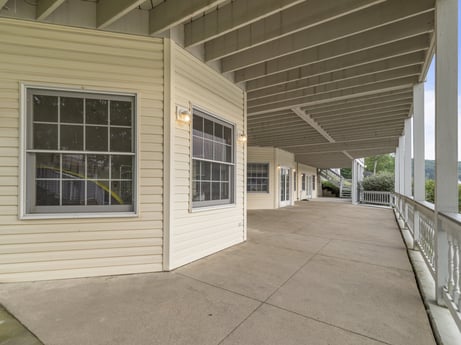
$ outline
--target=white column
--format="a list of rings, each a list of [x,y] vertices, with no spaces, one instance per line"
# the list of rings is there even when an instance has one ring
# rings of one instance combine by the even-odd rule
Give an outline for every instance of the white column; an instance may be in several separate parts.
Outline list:
[[[413,145],[414,163],[413,176],[414,200],[421,202],[425,201],[425,142],[424,135],[425,137],[424,128],[424,83],[421,83],[414,86],[413,93]],[[420,239],[420,214],[418,209],[416,208],[414,212],[413,231],[413,248],[416,249],[416,245]]]
[[[438,213],[443,212],[458,212],[457,151],[458,140],[457,125],[457,79],[458,71],[457,67],[458,59],[458,0],[436,0],[436,58],[435,99],[436,110],[435,123],[435,136],[436,180],[435,184],[436,242],[435,254],[436,276],[436,295],[438,304],[443,304],[443,287],[446,283],[448,278],[448,250],[447,235],[438,219]]]
[[[404,194],[409,197],[413,196],[412,195],[412,179],[411,156],[411,147],[412,143],[411,142],[412,137],[411,118],[405,120],[405,125],[404,129],[405,133],[404,138],[405,143],[404,164]]]
[[[425,201],[425,147],[424,118],[424,83],[421,83],[414,86],[413,97],[413,108],[414,112],[413,117],[413,141],[414,163],[414,175],[413,179],[414,189],[414,199],[417,201]]]
[[[405,193],[405,189],[404,185],[405,179],[405,161],[404,163],[406,147],[405,146],[405,140],[404,136],[400,136],[399,141],[399,190],[400,194],[404,195]]]
[[[358,180],[358,168],[356,160],[353,160],[352,163],[352,188],[351,190],[352,204],[357,204],[358,202],[357,194]]]
[[[394,190],[396,193],[400,193],[400,181],[399,174],[400,170],[399,166],[400,158],[400,148],[398,147],[396,148],[395,157],[395,162],[394,160],[395,168],[395,173]]]

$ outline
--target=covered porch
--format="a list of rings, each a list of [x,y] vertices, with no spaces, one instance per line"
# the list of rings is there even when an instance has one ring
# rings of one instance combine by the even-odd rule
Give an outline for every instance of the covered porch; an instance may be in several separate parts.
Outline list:
[[[283,209],[248,212],[248,241],[185,266],[173,272],[28,283],[7,284],[0,287],[0,302],[8,309],[45,344],[91,345],[108,344],[200,344],[276,344],[355,345],[368,344],[417,345],[436,344],[397,223],[391,209],[355,206],[343,201],[320,199],[316,201],[304,201]]]

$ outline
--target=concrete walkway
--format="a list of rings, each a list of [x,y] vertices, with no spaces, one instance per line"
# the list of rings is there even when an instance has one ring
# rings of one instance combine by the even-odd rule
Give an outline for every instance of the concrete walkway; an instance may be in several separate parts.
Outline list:
[[[364,344],[419,345],[435,345],[434,339],[405,249],[391,210],[350,205],[345,203],[311,201],[301,202],[296,206],[273,211],[248,211],[249,238],[247,242],[196,262],[170,273],[151,274],[0,285],[0,302],[47,345],[151,345],[155,344],[214,345],[220,344],[263,345],[360,345]]]

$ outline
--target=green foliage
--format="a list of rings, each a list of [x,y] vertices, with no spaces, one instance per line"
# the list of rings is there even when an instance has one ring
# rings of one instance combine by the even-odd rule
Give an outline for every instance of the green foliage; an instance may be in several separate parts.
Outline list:
[[[365,158],[365,166],[366,166],[365,170],[373,174],[388,173],[394,173],[395,165],[394,155],[388,154],[384,154],[382,155],[378,155]]]
[[[341,168],[340,171],[341,176],[342,176],[347,179],[352,179],[352,172],[351,168]]]
[[[435,181],[431,179],[425,181],[425,197],[426,201],[433,203],[435,202]]]
[[[388,172],[379,174],[366,177],[362,182],[362,186],[365,191],[385,191],[394,192],[394,175]]]
[[[340,191],[338,187],[329,181],[322,181],[322,190],[327,190],[329,191],[337,197],[339,197]]]

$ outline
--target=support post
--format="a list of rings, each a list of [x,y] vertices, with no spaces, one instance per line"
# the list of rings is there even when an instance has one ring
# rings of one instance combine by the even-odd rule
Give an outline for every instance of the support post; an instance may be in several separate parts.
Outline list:
[[[447,233],[439,220],[439,212],[458,212],[458,203],[457,148],[458,144],[457,97],[458,53],[458,0],[436,0],[436,43],[435,112],[435,171],[436,175],[435,188],[435,222],[436,232],[435,255],[436,281],[436,298],[438,304],[443,305],[443,292],[448,280],[449,263],[448,256],[449,247]]]
[[[357,192],[358,182],[358,165],[355,159],[352,162],[352,188],[351,190],[352,204],[356,205],[358,202]]]
[[[412,135],[411,118],[405,119],[405,125],[404,129],[405,133],[404,138],[405,143],[404,164],[404,192],[405,196],[410,197],[412,196],[412,169],[411,165],[412,161],[411,153],[412,149],[411,144],[412,146],[411,138],[412,140]]]
[[[424,111],[424,83],[421,83],[414,86],[413,93],[413,153],[414,157],[413,164],[413,175],[414,201],[421,202],[425,201],[425,152]],[[416,249],[421,237],[420,232],[420,212],[418,206],[416,206],[414,212],[413,249]]]
[[[405,184],[404,186],[405,180],[405,160],[404,162],[405,157],[405,153],[406,149],[405,144],[405,138],[404,136],[400,136],[399,141],[399,148],[400,152],[399,159],[399,188],[400,194],[405,195]]]
[[[400,181],[399,177],[400,167],[399,169],[400,155],[400,149],[398,146],[396,149],[395,156],[395,160],[394,164],[395,164],[394,183],[394,190],[396,194],[400,193],[400,185],[399,181]]]

